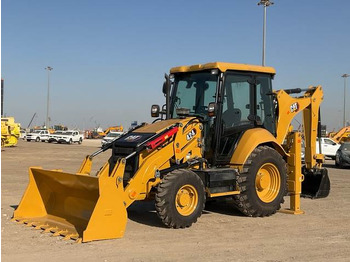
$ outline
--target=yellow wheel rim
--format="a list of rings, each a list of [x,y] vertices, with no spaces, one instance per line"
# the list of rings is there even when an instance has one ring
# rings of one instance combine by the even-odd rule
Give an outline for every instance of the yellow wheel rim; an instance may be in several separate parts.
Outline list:
[[[256,190],[257,194],[261,201],[268,203],[272,202],[277,196],[279,193],[281,184],[281,180],[280,173],[277,167],[271,163],[267,163],[260,167],[260,168],[257,173],[255,183]]]
[[[188,216],[192,214],[195,210],[197,206],[198,202],[198,194],[196,189],[191,185],[186,185],[182,186],[178,191],[175,198],[175,205],[178,212],[183,216]]]

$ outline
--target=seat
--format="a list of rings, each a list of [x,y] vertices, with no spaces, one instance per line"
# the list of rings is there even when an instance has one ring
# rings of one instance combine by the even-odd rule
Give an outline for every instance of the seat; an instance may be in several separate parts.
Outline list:
[[[222,119],[226,126],[226,127],[230,127],[235,125],[239,123],[241,120],[241,110],[237,108],[233,108],[225,111],[222,116]]]

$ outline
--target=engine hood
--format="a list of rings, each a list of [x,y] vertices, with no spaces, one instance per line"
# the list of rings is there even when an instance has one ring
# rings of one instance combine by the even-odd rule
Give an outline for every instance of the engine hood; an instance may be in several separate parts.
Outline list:
[[[151,124],[149,124],[135,130],[135,132],[140,133],[157,133],[162,131],[166,128],[172,125],[177,123],[184,122],[185,119],[170,119],[168,120],[158,121],[158,122]],[[187,119],[186,123],[189,120]]]
[[[167,128],[175,124],[182,124],[184,125],[192,119],[194,118],[192,116],[191,118],[179,119],[172,119],[160,121],[155,123],[146,125],[137,129],[130,133],[120,138],[115,142],[115,146],[120,147],[132,147],[134,148],[139,146],[139,145],[147,140],[153,136],[163,131]]]

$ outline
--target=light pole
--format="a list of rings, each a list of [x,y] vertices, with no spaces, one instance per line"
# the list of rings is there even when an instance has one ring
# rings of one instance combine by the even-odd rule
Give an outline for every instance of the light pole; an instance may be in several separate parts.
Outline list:
[[[274,4],[271,0],[262,0],[257,4],[259,5],[263,5],[264,9],[263,32],[263,44],[262,61],[262,66],[265,66],[265,56],[266,38],[266,11],[267,7]]]
[[[350,76],[349,74],[342,74],[344,75],[340,76],[344,78],[344,101],[343,116],[343,127],[347,126],[346,125],[346,78]]]
[[[50,71],[54,70],[53,69],[52,67],[48,66],[44,69],[47,70],[48,74],[48,84],[47,101],[47,109],[46,120],[45,124],[47,129],[49,128],[49,103],[50,87]]]

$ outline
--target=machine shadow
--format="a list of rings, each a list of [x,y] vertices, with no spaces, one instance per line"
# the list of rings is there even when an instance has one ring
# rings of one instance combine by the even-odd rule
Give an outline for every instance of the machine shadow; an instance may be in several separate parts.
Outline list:
[[[233,202],[225,199],[214,199],[216,200],[211,200],[206,202],[204,211],[203,212],[203,214],[205,214],[204,212],[209,213],[216,213],[225,215],[236,216],[244,216],[240,211],[235,208]]]
[[[128,209],[128,218],[133,221],[137,223],[143,224],[149,226],[167,228],[161,221],[157,214],[155,209],[155,205],[154,201],[135,201]],[[242,213],[235,209],[232,203],[222,200],[211,200],[206,203],[202,215],[204,216],[208,214],[215,213],[226,215],[235,216],[244,216]]]
[[[133,221],[138,223],[148,225],[148,226],[159,227],[167,228],[161,221],[157,214],[155,209],[155,205],[154,201],[136,201],[129,207],[127,211],[128,215],[128,218]]]

